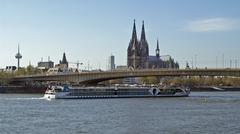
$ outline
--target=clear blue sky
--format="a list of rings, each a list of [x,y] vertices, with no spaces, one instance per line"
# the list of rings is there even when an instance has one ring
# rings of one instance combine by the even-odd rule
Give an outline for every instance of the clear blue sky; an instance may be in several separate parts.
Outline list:
[[[232,66],[235,66],[235,60],[238,60],[238,66],[240,67],[240,0],[0,0],[0,67],[17,64],[15,57],[18,43],[20,43],[20,47],[23,57],[21,61],[21,66],[26,66],[30,63],[36,66],[42,56],[45,61],[49,55],[56,64],[62,57],[63,52],[66,52],[68,61],[75,62],[78,60],[85,64],[81,68],[85,68],[89,61],[91,68],[106,68],[107,57],[112,54],[115,56],[117,65],[125,65],[127,61],[127,49],[131,36],[133,19],[136,19],[138,37],[140,34],[142,20],[144,20],[147,40],[149,44],[150,54],[154,54],[156,46],[156,41],[158,37],[160,41],[160,51],[161,55],[169,54],[180,63],[181,67],[185,67],[186,61],[196,61],[197,67],[216,67],[216,56],[218,60],[218,67],[222,67],[222,60],[224,54],[225,67],[230,65],[230,59],[234,60]]]

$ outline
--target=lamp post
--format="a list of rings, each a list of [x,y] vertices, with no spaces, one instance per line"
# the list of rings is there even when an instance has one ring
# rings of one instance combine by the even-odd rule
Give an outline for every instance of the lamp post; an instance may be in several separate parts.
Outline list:
[[[78,60],[77,64],[78,76],[77,84],[78,83],[79,85],[80,79],[80,74],[79,69],[79,65],[83,65],[83,63],[80,63]]]

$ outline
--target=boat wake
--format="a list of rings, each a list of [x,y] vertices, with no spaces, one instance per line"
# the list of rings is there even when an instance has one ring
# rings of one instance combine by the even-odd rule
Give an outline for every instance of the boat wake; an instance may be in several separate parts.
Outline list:
[[[40,97],[33,97],[29,98],[25,97],[27,98],[17,97],[19,98],[3,98],[1,99],[8,100],[44,100],[46,98]]]

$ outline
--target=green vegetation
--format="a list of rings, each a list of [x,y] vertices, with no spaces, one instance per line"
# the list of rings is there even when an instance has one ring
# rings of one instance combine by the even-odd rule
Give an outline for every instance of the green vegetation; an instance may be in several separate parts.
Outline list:
[[[8,85],[9,81],[9,78],[13,76],[13,74],[4,72],[0,72],[0,86],[3,85]]]
[[[25,68],[21,68],[17,70],[14,74],[15,76],[24,75],[33,75],[40,74],[43,72],[37,68],[32,66],[33,65],[30,65]]]
[[[178,78],[173,78],[173,79],[169,81],[174,85],[178,85],[191,86],[240,86],[240,78],[236,77],[193,77],[185,78],[187,77],[181,78],[183,77],[176,77]]]
[[[161,78],[161,79],[158,77],[142,77],[141,79],[141,83],[144,84],[157,84],[161,82],[162,84],[167,85],[185,86],[240,86],[240,77],[175,77],[173,78],[169,77]]]
[[[160,80],[158,79],[160,78],[156,77],[152,76],[153,77],[141,77],[140,80],[142,84],[158,84]]]
[[[8,85],[10,81],[9,82],[9,78],[16,76],[25,75],[32,75],[41,74],[42,72],[41,70],[37,69],[38,68],[31,66],[33,65],[30,65],[25,68],[21,68],[16,71],[12,72],[0,72],[0,85]]]

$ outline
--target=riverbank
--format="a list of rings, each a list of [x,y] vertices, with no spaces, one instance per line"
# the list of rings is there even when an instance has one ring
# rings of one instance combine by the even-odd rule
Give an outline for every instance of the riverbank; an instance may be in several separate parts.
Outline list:
[[[206,92],[207,90],[207,92],[222,91],[240,91],[240,87],[226,86],[221,86],[217,87],[213,86],[195,86],[191,88],[191,91],[200,92]]]

